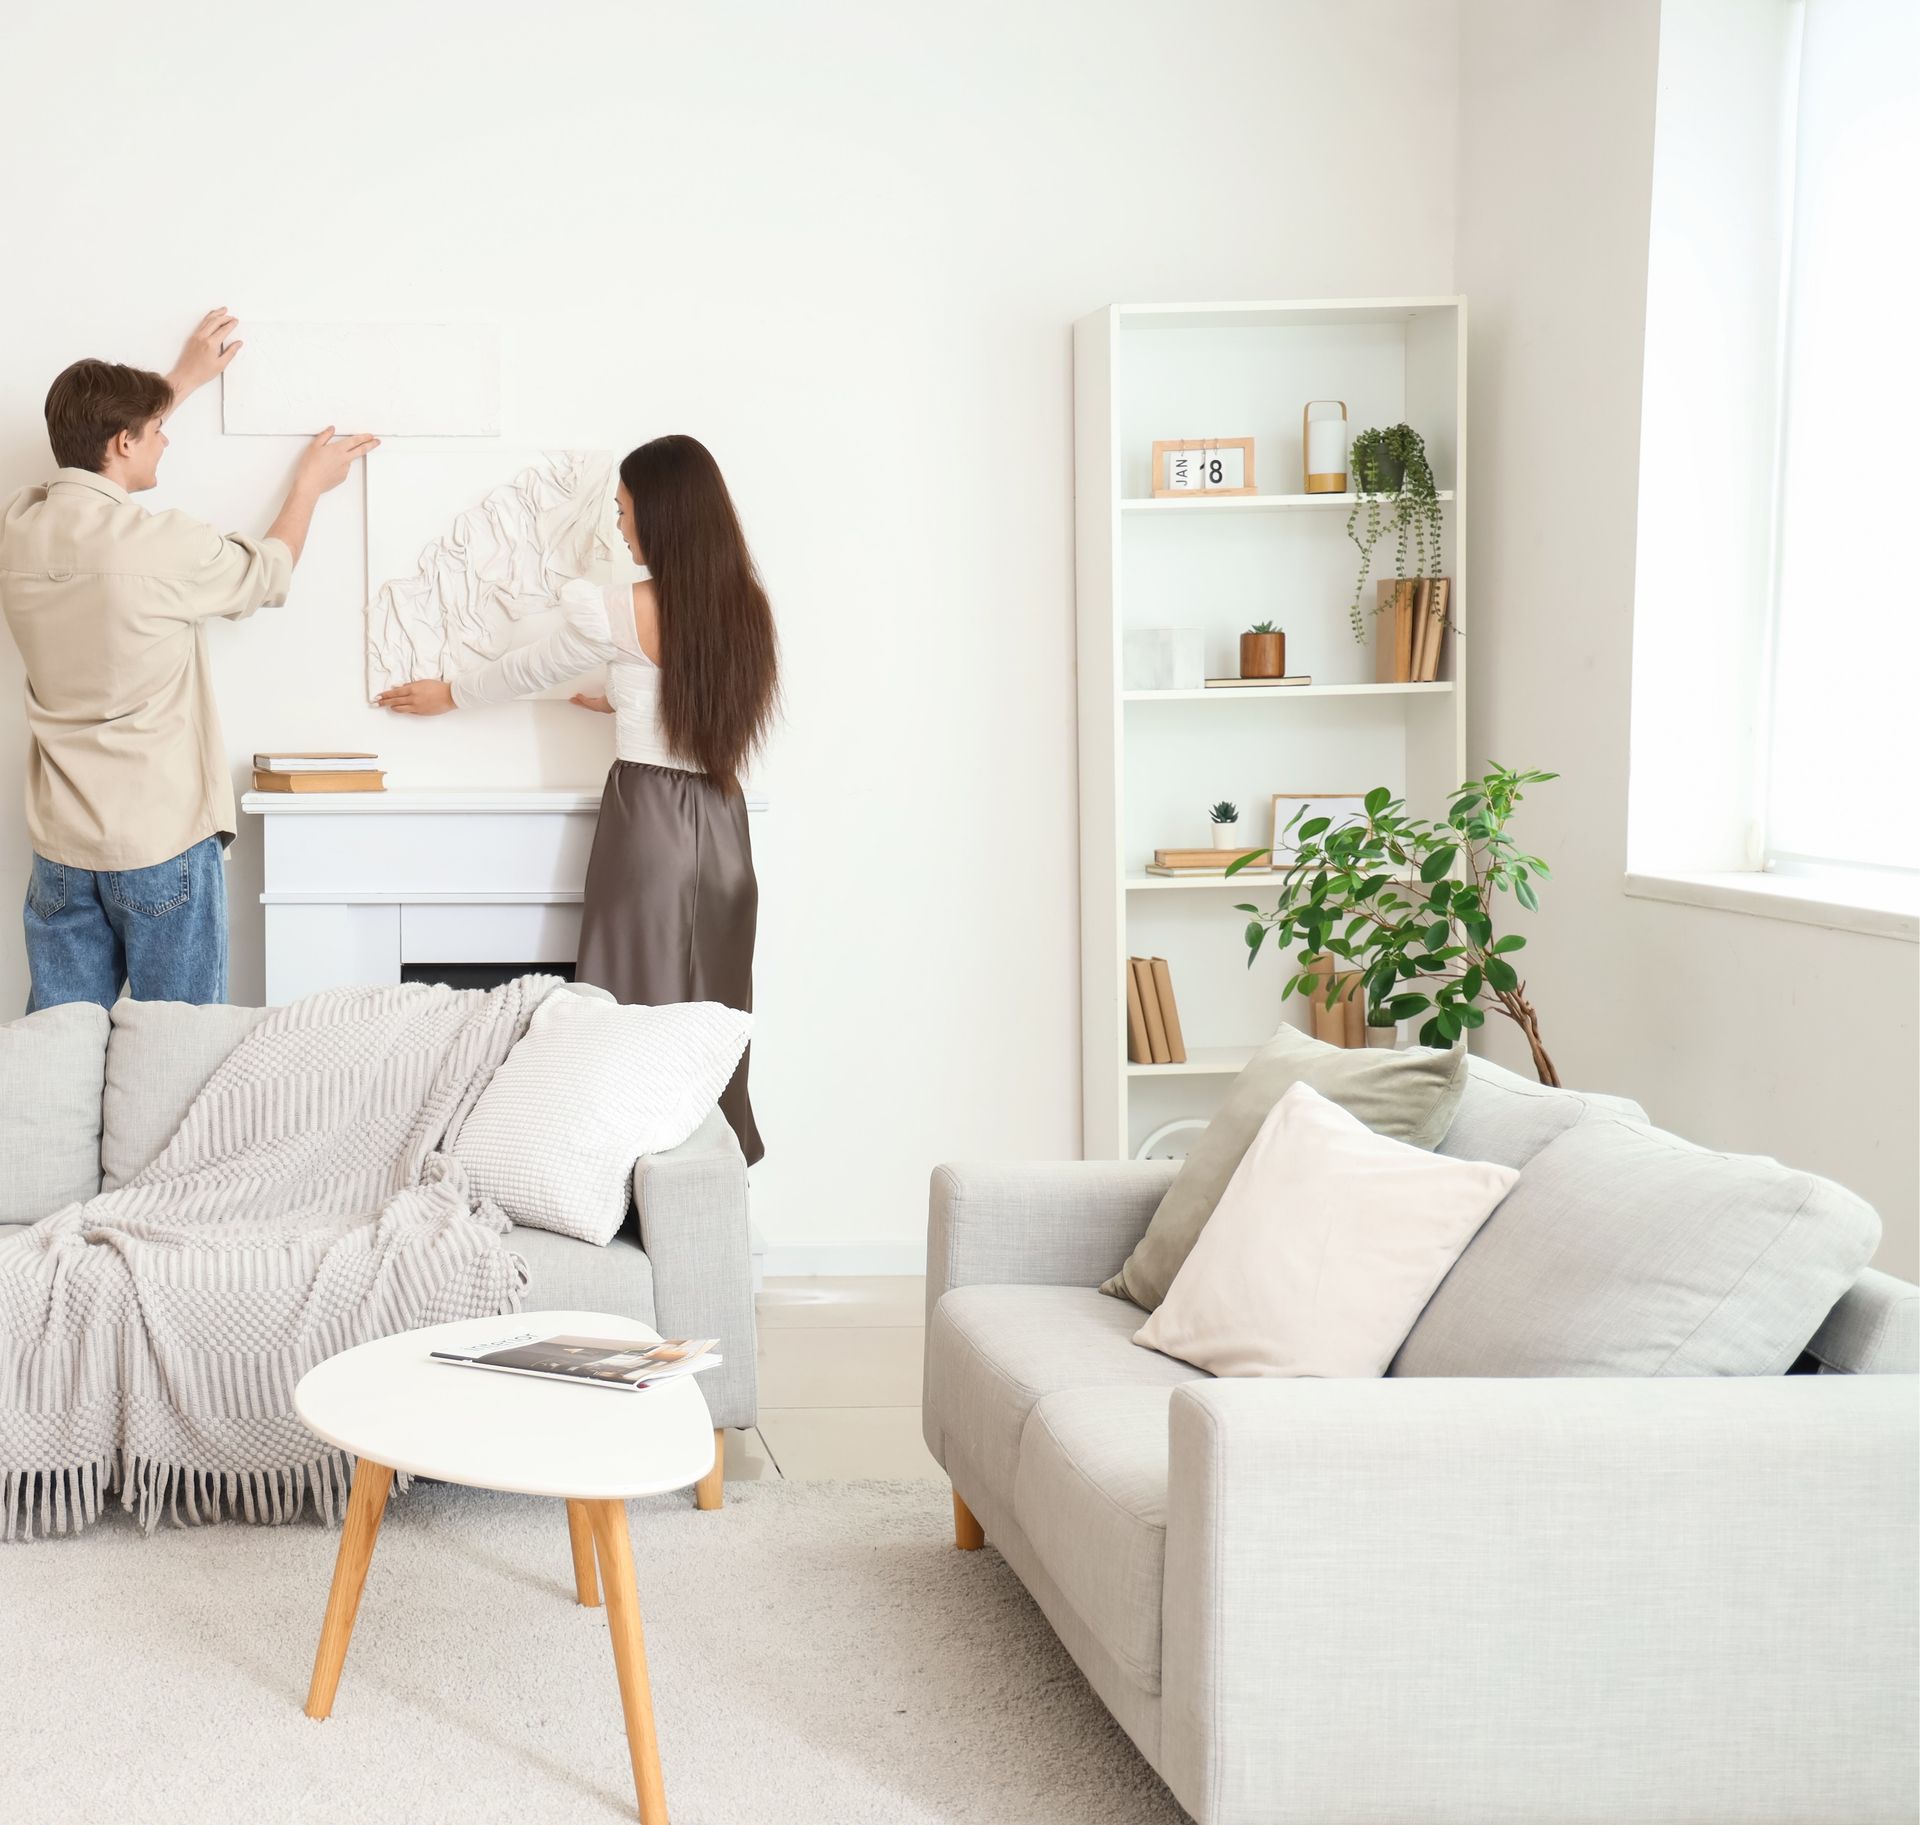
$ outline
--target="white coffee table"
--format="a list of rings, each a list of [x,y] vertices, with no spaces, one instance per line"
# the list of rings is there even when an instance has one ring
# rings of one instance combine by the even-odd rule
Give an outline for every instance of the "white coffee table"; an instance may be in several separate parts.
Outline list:
[[[597,1607],[596,1551],[607,1607],[640,1816],[646,1825],[666,1825],[666,1810],[625,1505],[626,1499],[680,1489],[718,1476],[714,1429],[695,1377],[633,1393],[560,1385],[527,1376],[467,1369],[432,1361],[428,1352],[526,1332],[567,1332],[653,1343],[658,1333],[628,1319],[588,1311],[540,1311],[413,1330],[350,1349],[314,1367],[295,1388],[294,1407],[311,1431],[358,1458],[306,1707],[311,1718],[329,1716],[392,1478],[397,1471],[478,1487],[566,1499],[578,1601]]]

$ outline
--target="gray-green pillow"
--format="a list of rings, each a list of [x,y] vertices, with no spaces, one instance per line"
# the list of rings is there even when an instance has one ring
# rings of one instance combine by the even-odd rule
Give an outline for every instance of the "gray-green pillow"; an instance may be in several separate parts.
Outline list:
[[[1342,1049],[1324,1044],[1291,1027],[1282,1027],[1237,1076],[1216,1116],[1188,1155],[1127,1262],[1100,1290],[1151,1311],[1158,1307],[1271,1109],[1296,1083],[1304,1082],[1377,1133],[1431,1152],[1446,1135],[1467,1084],[1466,1047],[1443,1050]]]

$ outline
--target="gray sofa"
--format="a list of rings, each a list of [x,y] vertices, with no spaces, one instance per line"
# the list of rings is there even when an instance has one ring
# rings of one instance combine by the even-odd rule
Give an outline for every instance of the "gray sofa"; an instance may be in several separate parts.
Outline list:
[[[0,1225],[21,1224],[125,1182],[162,1150],[206,1078],[268,1010],[123,1000],[109,1014],[91,1003],[56,1007],[0,1027]],[[511,1245],[528,1266],[525,1306],[604,1311],[638,1319],[665,1334],[720,1337],[725,1363],[700,1379],[716,1428],[751,1427],[757,1410],[756,1344],[744,1159],[731,1129],[716,1109],[681,1148],[637,1161],[631,1209],[623,1231],[604,1249],[542,1230],[513,1227]]]
[[[1017,1572],[1102,1700],[1202,1825],[1555,1825],[1556,1821],[1875,1825],[1915,1817],[1920,1289],[1869,1270],[1843,1296],[1789,1375],[1222,1381],[1130,1342],[1142,1312],[1095,1290],[1139,1240],[1176,1168],[1164,1162],[941,1166],[931,1191],[924,1426],[927,1444],[951,1476],[959,1545],[993,1544]],[[1563,1132],[1639,1115],[1613,1102],[1542,1090],[1477,1062],[1444,1151],[1523,1164]]]

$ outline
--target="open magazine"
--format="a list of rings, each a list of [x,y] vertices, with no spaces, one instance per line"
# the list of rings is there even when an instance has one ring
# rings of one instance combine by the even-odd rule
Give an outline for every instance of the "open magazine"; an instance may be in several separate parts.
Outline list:
[[[431,1359],[452,1364],[627,1391],[719,1366],[718,1339],[669,1339],[651,1343],[563,1334],[520,1333],[491,1338],[469,1350],[433,1350]]]

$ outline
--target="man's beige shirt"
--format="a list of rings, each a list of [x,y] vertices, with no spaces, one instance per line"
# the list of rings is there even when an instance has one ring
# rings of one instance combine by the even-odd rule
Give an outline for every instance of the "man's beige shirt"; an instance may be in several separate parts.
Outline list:
[[[148,513],[114,482],[90,471],[62,467],[49,484],[20,491],[0,515],[0,606],[25,662],[27,718],[31,738],[26,797],[32,848],[50,862],[107,871],[147,867],[172,858],[213,834],[230,839],[237,821],[205,644],[205,624],[211,617],[240,618],[286,599],[294,560],[282,540],[224,535],[178,511]]]

